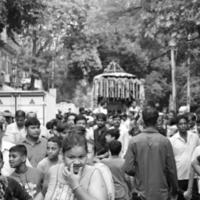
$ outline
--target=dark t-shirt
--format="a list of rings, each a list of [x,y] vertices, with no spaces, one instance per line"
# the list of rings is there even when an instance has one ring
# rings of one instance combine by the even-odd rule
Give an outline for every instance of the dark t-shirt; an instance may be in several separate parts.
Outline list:
[[[101,128],[96,128],[98,129],[94,130],[94,146],[95,154],[97,155],[101,155],[107,152],[108,151],[108,147],[106,142],[106,138],[105,137],[107,132],[107,128],[105,126]]]
[[[2,194],[3,195],[4,193],[4,198],[7,200],[17,200],[15,199],[22,200],[30,200],[32,199],[29,195],[20,185],[17,181],[9,177],[1,177],[0,184],[0,199]],[[4,191],[3,189],[4,187]]]

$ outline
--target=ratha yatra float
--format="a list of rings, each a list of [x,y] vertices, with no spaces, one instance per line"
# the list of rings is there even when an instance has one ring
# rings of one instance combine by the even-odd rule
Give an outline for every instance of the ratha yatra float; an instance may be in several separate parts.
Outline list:
[[[144,92],[144,80],[142,79],[137,79],[135,75],[127,73],[121,68],[119,64],[113,61],[105,68],[105,69],[103,73],[98,75],[94,77],[93,82],[93,97],[94,107],[95,107],[103,101],[107,103],[107,108],[109,112],[119,112],[117,113],[125,112],[126,110],[131,104],[134,101],[138,102],[139,104],[143,103],[145,97]]]

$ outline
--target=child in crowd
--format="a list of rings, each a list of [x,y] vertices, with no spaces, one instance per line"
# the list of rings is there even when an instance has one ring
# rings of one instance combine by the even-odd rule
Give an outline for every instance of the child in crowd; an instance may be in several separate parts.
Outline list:
[[[46,157],[38,163],[37,168],[38,169],[44,174],[46,174],[48,171],[51,166],[52,168],[52,166],[62,162],[62,159],[60,155],[61,146],[61,142],[59,138],[55,136],[48,139],[47,146],[47,157]]]
[[[115,200],[129,200],[130,198],[130,191],[128,185],[128,181],[126,178],[124,170],[122,170],[122,167],[124,163],[124,159],[119,156],[122,148],[122,146],[121,142],[114,139],[115,140],[113,140],[109,142],[109,151],[110,155],[109,158],[101,160],[103,161],[101,162],[108,166],[110,170],[111,170],[115,188]]]
[[[31,196],[25,191],[17,181],[10,177],[7,177],[0,175],[0,199],[3,200],[15,200],[16,198],[20,200],[32,200]],[[4,163],[3,160],[3,155],[1,151],[0,152],[0,172],[2,168]]]
[[[45,200],[68,200],[66,199],[75,200],[73,199],[82,200],[108,200],[107,192],[106,188],[105,183],[99,170],[92,166],[87,165],[87,141],[84,135],[74,133],[70,133],[63,141],[62,151],[63,153],[63,163],[54,166],[50,168],[47,176],[47,180],[45,180],[44,191],[45,196]]]
[[[26,165],[27,151],[26,147],[23,145],[17,145],[12,147],[11,147],[9,151],[9,162],[11,167],[15,169],[15,171],[11,174],[11,178],[12,177],[17,181],[25,188],[27,192],[32,198],[37,196],[37,194],[39,194],[41,190],[41,186],[43,178],[42,173],[37,169],[29,167]]]

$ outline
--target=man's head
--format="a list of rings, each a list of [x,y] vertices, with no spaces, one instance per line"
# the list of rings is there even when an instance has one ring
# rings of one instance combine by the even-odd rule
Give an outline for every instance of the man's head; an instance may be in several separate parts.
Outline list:
[[[107,124],[110,124],[108,125],[113,126],[113,115],[111,114],[109,114],[107,118]]]
[[[122,147],[122,146],[121,142],[116,140],[114,140],[110,142],[109,145],[109,150],[112,156],[118,156],[120,154]]]
[[[121,119],[120,115],[117,114],[113,116],[113,125],[115,128],[119,128],[121,123]]]
[[[47,146],[47,155],[49,160],[53,160],[58,159],[59,154],[61,149],[62,144],[60,139],[57,137],[52,137],[48,139]]]
[[[25,125],[27,132],[27,137],[31,138],[35,140],[37,140],[39,138],[41,130],[40,129],[40,123],[38,119],[36,118],[29,118],[31,119],[27,119],[25,123]]]
[[[27,150],[25,146],[23,145],[16,145],[12,147],[9,150],[9,161],[11,168],[17,168],[21,166],[23,164],[25,164],[27,156]]]
[[[26,117],[27,119],[32,118],[37,118],[37,116],[36,112],[31,111],[29,112],[28,112]]]
[[[81,115],[85,114],[85,108],[84,107],[80,107],[79,110],[79,114]]]
[[[98,113],[96,116],[96,123],[99,128],[101,128],[105,126],[106,120],[106,115],[102,113]]]
[[[17,110],[19,111],[16,111],[15,118],[17,126],[20,128],[24,127],[26,114],[25,113],[25,112],[21,110]]]
[[[117,140],[119,138],[120,134],[118,129],[110,129],[108,130],[107,131],[106,136],[105,136],[107,144],[108,143],[109,143],[114,140]]]
[[[174,110],[170,110],[168,114],[168,120],[173,120],[176,116],[176,114]]]
[[[196,122],[196,115],[193,113],[189,113],[188,116],[188,122],[189,128],[193,128],[195,126]]]
[[[66,118],[67,118],[66,121],[68,125],[73,126],[75,123],[76,114],[72,113],[69,113]]]
[[[188,119],[186,115],[180,115],[178,116],[176,122],[177,120],[177,126],[179,133],[184,134],[186,134],[188,129]]]
[[[145,126],[155,126],[157,122],[158,116],[159,116],[158,112],[154,107],[148,106],[147,107],[146,106],[142,112],[142,115]]]
[[[12,114],[9,110],[5,110],[4,112],[4,116],[6,120],[7,124],[11,124],[13,121],[14,116]]]
[[[82,127],[86,128],[87,121],[86,117],[82,115],[77,115],[79,116],[76,116],[75,120],[75,124],[78,126],[82,126]]]

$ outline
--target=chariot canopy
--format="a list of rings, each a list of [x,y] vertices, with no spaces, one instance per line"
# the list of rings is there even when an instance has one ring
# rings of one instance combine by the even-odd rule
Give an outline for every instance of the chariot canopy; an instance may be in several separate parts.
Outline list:
[[[144,80],[138,79],[137,79],[135,75],[128,73],[127,73],[121,68],[119,64],[113,61],[105,68],[105,69],[103,73],[98,75],[94,77],[93,84],[93,97],[98,105],[99,101],[104,100],[107,102],[116,102],[114,101],[129,102],[136,100],[143,101],[144,99]]]

